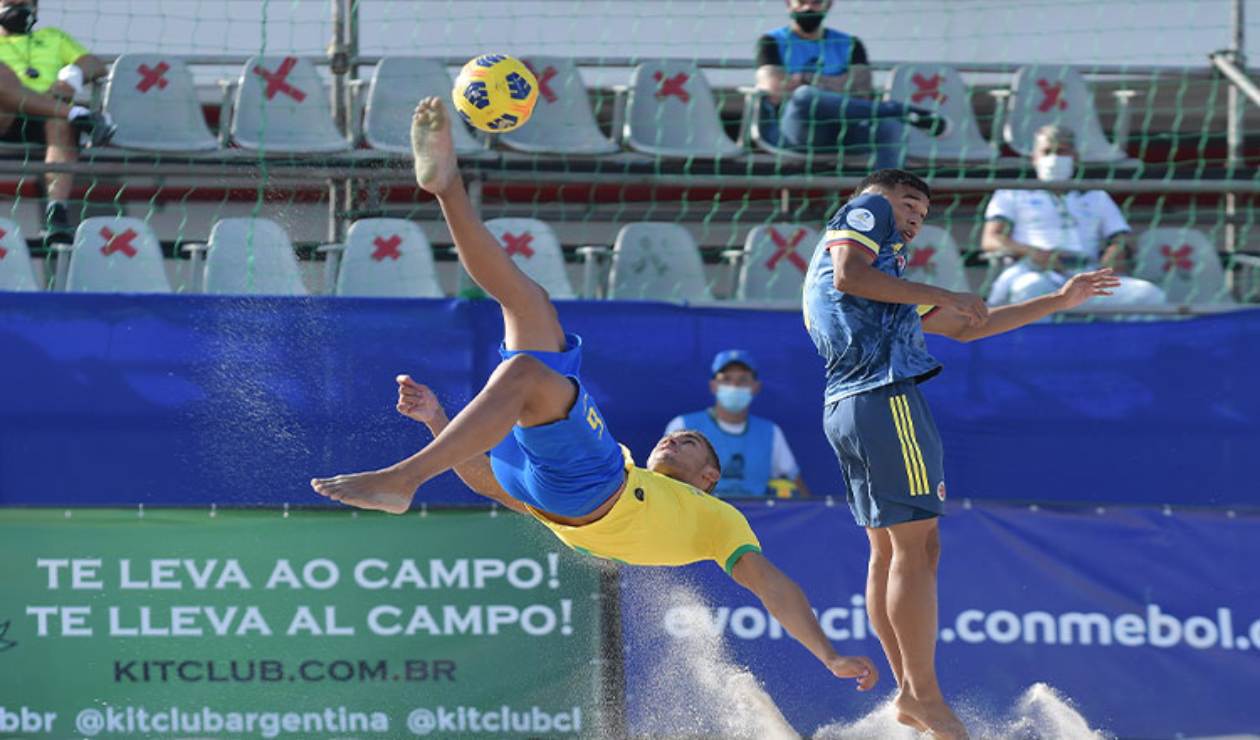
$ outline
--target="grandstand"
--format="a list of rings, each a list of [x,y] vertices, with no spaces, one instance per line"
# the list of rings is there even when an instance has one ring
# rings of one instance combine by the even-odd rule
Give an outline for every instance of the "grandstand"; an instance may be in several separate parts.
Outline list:
[[[785,22],[782,0],[303,0],[40,0],[39,24],[65,29],[110,67],[78,100],[112,115],[118,132],[71,163],[45,164],[43,146],[0,143],[0,481],[0,735],[401,737],[499,733],[464,710],[475,708],[522,736],[894,737],[886,676],[879,700],[843,698],[769,615],[707,564],[673,580],[641,570],[593,567],[443,476],[414,512],[396,520],[329,510],[305,488],[310,476],[383,465],[428,439],[390,416],[395,372],[421,373],[450,407],[467,402],[498,360],[499,316],[460,267],[437,202],[415,186],[407,127],[417,98],[449,95],[456,71],[476,53],[507,52],[531,66],[541,90],[532,121],[510,134],[488,134],[460,125],[454,136],[463,174],[487,227],[588,344],[583,376],[596,380],[610,427],[642,459],[669,418],[698,399],[713,352],[740,345],[763,359],[763,407],[779,415],[817,500],[741,502],[768,552],[810,592],[829,639],[858,653],[879,654],[863,610],[866,542],[849,520],[842,485],[819,421],[822,367],[800,324],[801,282],[824,225],[872,165],[867,151],[781,149],[762,132],[753,50],[758,35]],[[932,216],[906,253],[906,278],[984,296],[1009,258],[980,249],[986,204],[994,190],[1107,191],[1133,227],[1134,275],[1161,287],[1166,302],[1104,309],[1087,306],[978,347],[929,342],[947,370],[925,388],[940,416],[951,480],[941,592],[940,672],[979,737],[1260,737],[1253,701],[1260,689],[1260,592],[1249,563],[1260,555],[1260,506],[1247,463],[1256,448],[1260,397],[1248,375],[1260,357],[1260,70],[1260,7],[1255,0],[837,0],[826,22],[865,40],[877,95],[938,110],[951,124],[940,137],[904,126],[905,166],[932,184]],[[1081,165],[1068,181],[1042,182],[1029,161],[1035,131],[1048,122],[1075,130]],[[73,172],[73,245],[44,239],[45,173]],[[163,731],[111,706],[172,713]]]

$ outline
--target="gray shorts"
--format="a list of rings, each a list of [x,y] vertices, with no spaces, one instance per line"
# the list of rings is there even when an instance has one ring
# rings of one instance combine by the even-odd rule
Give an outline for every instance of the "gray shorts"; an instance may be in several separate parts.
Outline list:
[[[943,512],[946,493],[943,470],[943,451],[940,437],[930,411],[915,382],[908,379],[837,401],[827,406],[824,421],[825,431],[838,458],[847,489],[847,499],[857,523],[862,526],[879,528],[940,516]]]

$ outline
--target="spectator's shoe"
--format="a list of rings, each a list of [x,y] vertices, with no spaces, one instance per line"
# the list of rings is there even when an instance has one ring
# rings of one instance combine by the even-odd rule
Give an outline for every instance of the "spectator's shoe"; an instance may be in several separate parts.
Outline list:
[[[71,125],[80,135],[80,139],[89,146],[103,146],[109,143],[117,130],[117,126],[107,112],[94,112],[85,107],[76,105],[72,107],[68,120]]]
[[[931,110],[910,106],[906,114],[905,119],[908,124],[925,131],[929,136],[943,136],[950,128],[949,119]]]
[[[60,202],[49,202],[45,214],[43,239],[46,244],[69,244],[73,242],[74,236],[74,228],[70,225],[67,206]]]

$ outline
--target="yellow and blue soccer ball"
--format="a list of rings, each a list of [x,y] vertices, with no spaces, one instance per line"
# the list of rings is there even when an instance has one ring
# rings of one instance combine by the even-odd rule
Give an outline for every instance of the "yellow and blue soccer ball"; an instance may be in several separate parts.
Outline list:
[[[524,124],[530,117],[537,99],[538,87],[535,77],[521,61],[506,55],[490,54],[476,57],[465,64],[455,82],[453,92],[453,101],[456,110],[466,123],[480,130],[495,133],[510,131]]]

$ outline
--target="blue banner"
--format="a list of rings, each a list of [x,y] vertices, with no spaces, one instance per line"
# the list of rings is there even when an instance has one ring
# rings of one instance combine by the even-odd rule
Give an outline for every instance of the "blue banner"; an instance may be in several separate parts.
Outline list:
[[[1260,559],[1260,515],[1152,508],[1054,509],[976,503],[969,507],[954,504],[942,522],[938,669],[946,695],[972,729],[987,737],[1028,736],[1002,724],[1003,718],[1035,716],[1040,682],[1054,688],[1092,728],[1124,737],[1166,738],[1260,731],[1260,582],[1253,567]],[[803,503],[743,506],[770,559],[802,585],[839,652],[872,656],[881,668],[882,681],[872,695],[855,692],[850,681],[836,681],[768,615],[757,600],[712,564],[698,564],[666,576],[650,569],[624,568],[621,576],[631,731],[652,734],[677,731],[667,725],[684,721],[696,735],[722,727],[741,707],[727,705],[737,665],[749,668],[796,731],[807,734],[834,723],[849,725],[871,714],[895,692],[895,682],[864,614],[867,540],[844,506]],[[686,688],[687,717],[662,710],[669,685]],[[760,707],[747,715],[757,720],[770,711]]]
[[[0,505],[237,505],[320,504],[305,485],[310,476],[380,467],[409,454],[427,441],[427,432],[394,413],[394,375],[404,371],[431,385],[452,410],[469,401],[496,363],[502,319],[492,302],[316,298],[0,294]],[[1249,370],[1260,365],[1260,314],[1251,311],[1187,321],[1033,326],[1009,335],[966,345],[935,337],[929,343],[946,370],[924,387],[945,441],[948,490],[958,498],[1255,505],[1246,456],[1260,448],[1260,398]],[[764,388],[752,410],[780,423],[814,492],[843,494],[836,463],[822,433],[823,366],[795,313],[685,307],[635,302],[569,302],[558,305],[565,327],[585,337],[584,380],[598,397],[610,428],[642,461],[671,417],[712,404],[707,385],[711,357],[722,348],[741,347],[758,355]],[[448,475],[427,486],[419,500],[462,503],[478,500]]]

